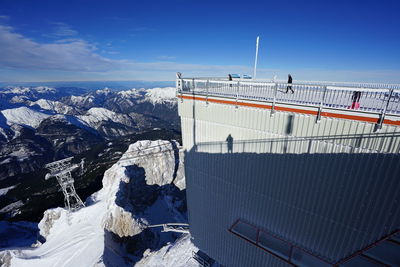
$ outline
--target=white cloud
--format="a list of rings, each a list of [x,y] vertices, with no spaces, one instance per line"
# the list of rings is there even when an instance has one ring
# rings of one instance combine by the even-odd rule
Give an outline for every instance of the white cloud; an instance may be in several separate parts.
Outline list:
[[[11,26],[0,25],[0,81],[37,81],[84,80],[88,81],[101,80],[147,80],[151,81],[174,80],[176,71],[182,72],[185,77],[200,77],[225,76],[229,73],[252,74],[252,66],[237,66],[186,64],[172,62],[173,56],[160,56],[158,62],[138,62],[130,60],[115,60],[100,55],[96,45],[76,37],[76,32],[63,23],[59,24],[59,39],[49,43],[40,43],[15,32]],[[400,70],[332,70],[310,69],[268,69],[259,67],[257,78],[270,78],[276,74],[281,79],[287,79],[287,73],[291,73],[295,80],[325,80],[379,82],[400,82]],[[105,51],[101,54],[112,54],[118,51]],[[105,45],[110,48],[111,43]]]
[[[161,55],[163,56],[158,56],[157,59],[164,60],[171,60],[177,58],[175,56]]]
[[[96,46],[82,39],[76,38],[67,38],[55,41],[51,43],[38,43],[18,33],[15,33],[13,28],[9,26],[0,25],[0,66],[8,68],[38,70],[77,71],[78,72],[91,72],[124,73],[139,73],[148,72],[147,78],[158,72],[168,72],[174,78],[174,72],[184,70],[188,73],[193,72],[213,74],[235,70],[238,72],[243,71],[248,72],[249,68],[241,66],[213,66],[193,64],[183,64],[165,61],[145,63],[126,60],[114,60],[101,56],[97,52]]]
[[[66,39],[44,44],[36,42],[20,34],[14,32],[12,27],[0,25],[0,66],[14,68],[30,69],[53,70],[80,71],[105,71],[115,69],[118,62],[102,57],[95,53],[93,45],[81,39]]]
[[[54,32],[53,34],[57,37],[67,37],[74,36],[78,35],[78,32],[70,27],[70,26],[64,23],[60,22],[57,22],[53,23],[55,26]]]

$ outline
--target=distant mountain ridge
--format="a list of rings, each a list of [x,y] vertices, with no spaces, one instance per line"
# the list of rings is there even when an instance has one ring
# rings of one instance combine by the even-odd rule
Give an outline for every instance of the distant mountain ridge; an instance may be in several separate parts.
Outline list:
[[[25,86],[0,88],[0,165],[2,169],[0,173],[0,180],[6,176],[29,172],[49,161],[75,155],[84,151],[97,142],[103,140],[116,138],[151,128],[162,128],[179,130],[180,126],[174,87],[143,89],[131,89],[123,91],[117,91],[107,88],[89,91],[81,88],[57,88],[42,86],[31,87]],[[17,145],[23,148],[18,156],[11,153],[12,147]],[[21,156],[24,152],[27,156]],[[40,147],[45,147],[44,151]]]

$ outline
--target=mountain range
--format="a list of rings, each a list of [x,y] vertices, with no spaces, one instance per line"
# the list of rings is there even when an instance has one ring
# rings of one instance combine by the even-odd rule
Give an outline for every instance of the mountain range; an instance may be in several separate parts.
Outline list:
[[[0,167],[0,181],[6,177],[33,171],[48,162],[75,155],[87,150],[95,144],[153,128],[162,128],[179,130],[179,121],[175,96],[175,87],[144,89],[132,89],[124,91],[115,91],[107,88],[89,92],[85,89],[75,88],[54,88],[43,86],[35,87],[6,87],[0,89]]]

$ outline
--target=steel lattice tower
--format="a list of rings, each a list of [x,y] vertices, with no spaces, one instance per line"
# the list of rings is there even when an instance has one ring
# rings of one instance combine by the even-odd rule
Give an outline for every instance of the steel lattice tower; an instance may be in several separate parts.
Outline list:
[[[52,177],[56,177],[57,180],[60,185],[63,192],[65,198],[64,203],[65,201],[65,207],[69,210],[74,210],[78,209],[84,206],[82,201],[77,194],[74,187],[74,180],[71,174],[71,172],[79,167],[77,164],[72,164],[71,161],[74,158],[72,157],[46,164],[45,167],[51,172],[45,175],[46,180]]]

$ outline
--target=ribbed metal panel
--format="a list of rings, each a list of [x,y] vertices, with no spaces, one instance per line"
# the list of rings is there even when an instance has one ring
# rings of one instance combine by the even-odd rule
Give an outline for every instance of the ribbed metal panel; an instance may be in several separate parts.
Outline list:
[[[278,112],[271,117],[269,111],[253,108],[237,108],[227,105],[196,102],[185,100],[178,105],[181,117],[183,145],[187,150],[185,163],[190,229],[196,245],[225,266],[282,266],[287,264],[227,231],[237,219],[243,219],[329,262],[333,263],[363,248],[400,227],[400,160],[399,153],[400,147],[399,127],[385,126],[378,132],[374,132],[374,124],[340,119],[322,118],[318,124],[312,116]],[[229,134],[233,137],[233,153],[229,153],[226,139]]]
[[[242,218],[304,249],[333,263],[366,246],[397,229],[400,225],[398,198],[400,187],[399,155],[389,154],[272,154],[242,153],[222,154],[191,151],[185,156],[185,168],[186,172],[191,231],[197,245],[222,263],[231,266],[232,262],[228,262],[226,256],[218,252],[217,246],[235,246],[227,230],[237,219]],[[236,258],[233,262],[240,262],[239,267],[246,262]]]
[[[210,142],[215,141],[225,141],[229,133],[235,140],[244,140],[263,139],[273,137],[303,137],[307,138],[320,137],[318,138],[326,137],[326,142],[334,143],[340,145],[379,152],[394,153],[400,153],[400,127],[387,125],[383,125],[382,129],[378,132],[374,131],[375,125],[371,123],[349,120],[328,118],[324,117],[316,124],[315,116],[284,112],[276,112],[272,117],[269,110],[253,108],[243,107],[236,108],[232,105],[227,105],[188,100],[179,103],[179,113],[181,117],[184,148],[191,149],[194,143]]]

